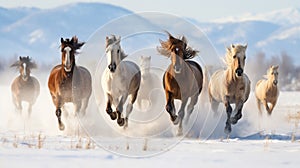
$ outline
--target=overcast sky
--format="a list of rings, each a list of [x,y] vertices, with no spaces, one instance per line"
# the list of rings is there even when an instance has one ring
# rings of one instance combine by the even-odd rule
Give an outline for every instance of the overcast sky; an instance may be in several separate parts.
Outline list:
[[[299,0],[0,0],[0,7],[24,7],[53,8],[62,5],[81,1],[82,2],[102,2],[111,4],[123,7],[135,12],[150,11],[155,11],[168,13],[173,14],[180,16],[189,17],[197,19],[200,21],[206,21],[222,17],[231,16],[236,16],[241,15],[247,13],[262,13],[280,9],[291,8],[300,8],[300,4]]]

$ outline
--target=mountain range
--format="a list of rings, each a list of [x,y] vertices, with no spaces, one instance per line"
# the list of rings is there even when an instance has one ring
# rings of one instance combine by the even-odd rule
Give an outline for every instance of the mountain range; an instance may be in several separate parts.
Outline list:
[[[58,58],[60,41],[60,37],[69,37],[76,35],[84,41],[87,41],[96,30],[110,21],[119,17],[133,13],[132,11],[113,5],[101,3],[74,3],[51,9],[25,8],[0,8],[0,47],[1,45],[0,58],[5,60],[9,60],[19,55],[29,55],[35,57],[41,62],[57,62],[60,58]],[[200,30],[204,32],[221,57],[225,52],[225,47],[233,43],[248,43],[248,49],[247,53],[249,57],[259,52],[263,52],[269,57],[285,52],[294,58],[295,64],[300,64],[300,60],[297,58],[300,53],[300,10],[291,8],[259,14],[247,14],[239,16],[222,18],[205,22],[201,22],[191,18],[184,18],[197,26]]]

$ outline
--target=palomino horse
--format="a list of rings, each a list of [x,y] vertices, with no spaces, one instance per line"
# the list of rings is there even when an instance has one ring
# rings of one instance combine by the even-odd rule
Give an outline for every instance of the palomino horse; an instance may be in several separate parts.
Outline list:
[[[136,99],[140,85],[141,77],[140,69],[135,63],[128,61],[122,60],[127,57],[122,50],[120,44],[120,37],[116,37],[115,35],[111,35],[110,37],[106,37],[106,54],[108,63],[108,67],[105,70],[102,76],[102,86],[105,93],[106,103],[107,101],[106,111],[110,116],[111,119],[114,120],[117,118],[117,122],[119,126],[124,126],[124,128],[128,128],[128,118],[133,109],[133,105]],[[122,114],[123,110],[123,106],[127,99],[129,95],[129,101],[126,108],[126,113],[125,120]],[[116,107],[116,111],[113,111],[111,105],[113,105]]]
[[[163,85],[165,92],[166,99],[167,103],[165,107],[170,116],[171,121],[176,125],[179,123],[178,131],[177,135],[179,136],[182,135],[182,123],[185,113],[185,108],[187,104],[189,98],[191,98],[190,102],[187,108],[187,117],[186,121],[188,121],[190,116],[193,111],[196,104],[198,100],[198,97],[201,92],[203,83],[203,73],[200,65],[193,61],[187,60],[195,57],[198,51],[194,50],[187,46],[187,41],[184,36],[180,39],[174,38],[168,31],[168,40],[164,41],[160,40],[161,46],[157,48],[158,52],[163,55],[171,58],[171,63],[168,68],[164,74],[163,79]],[[182,100],[181,106],[177,117],[174,103],[174,99]]]
[[[151,56],[141,56],[140,59],[141,76],[141,83],[137,99],[137,104],[139,108],[150,108],[150,106],[152,106],[156,105],[158,99],[156,98],[158,97],[152,97],[151,94],[155,89],[161,88],[161,86],[159,82],[159,78],[152,72],[151,71],[151,66],[150,68],[151,60]]]
[[[11,87],[13,102],[17,111],[21,113],[22,111],[22,101],[25,101],[29,103],[28,112],[28,113],[30,117],[32,111],[32,107],[40,93],[40,85],[38,81],[35,77],[31,76],[31,69],[36,68],[37,68],[37,66],[28,56],[26,57],[19,57],[18,61],[11,65],[11,67],[16,67],[20,70],[20,75],[16,78],[14,80],[11,86]]]
[[[269,68],[266,76],[267,80],[265,79],[259,80],[256,85],[255,92],[256,97],[257,101],[257,104],[260,114],[262,114],[261,108],[261,104],[263,104],[265,107],[269,115],[271,115],[274,108],[277,102],[277,101],[279,94],[279,90],[277,86],[278,82],[278,70],[279,66],[278,65],[276,66],[272,66]],[[270,105],[267,104],[269,103]]]
[[[48,82],[48,86],[53,102],[56,107],[56,115],[58,119],[59,127],[60,131],[64,130],[65,126],[61,120],[61,113],[62,113],[61,109],[66,102],[72,102],[75,106],[75,110],[80,116],[85,114],[89,99],[92,91],[91,80],[91,76],[89,72],[86,68],[79,66],[75,65],[75,57],[76,51],[82,47],[85,43],[78,43],[78,39],[75,35],[71,40],[69,39],[63,40],[65,39],[61,38],[61,43],[62,63],[54,67],[51,72],[49,78]]]
[[[250,81],[248,77],[244,72],[245,61],[246,57],[245,54],[247,46],[237,45],[232,45],[227,48],[226,58],[225,61],[228,67],[224,70],[219,70],[214,73],[211,78],[209,85],[208,91],[211,104],[211,107],[214,112],[217,112],[220,101],[225,104],[227,116],[226,124],[224,132],[228,135],[231,131],[231,124],[236,124],[242,116],[242,109],[244,104],[247,100],[249,96],[250,92]],[[234,112],[235,116],[231,117],[232,112],[232,108],[230,104],[234,103],[235,107]]]

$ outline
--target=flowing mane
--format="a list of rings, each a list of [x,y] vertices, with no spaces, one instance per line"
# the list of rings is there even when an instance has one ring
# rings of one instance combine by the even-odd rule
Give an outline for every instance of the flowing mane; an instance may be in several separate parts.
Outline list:
[[[32,69],[37,68],[37,64],[33,61],[32,60],[29,56],[25,57],[22,57],[20,56],[18,61],[14,62],[10,67],[16,67],[18,70],[20,66],[24,63],[26,63],[29,69]]]
[[[162,55],[169,57],[171,56],[171,51],[174,46],[181,46],[183,43],[183,59],[185,60],[194,58],[198,53],[200,51],[195,50],[188,46],[187,45],[187,41],[185,37],[183,36],[180,38],[174,38],[168,31],[167,33],[169,37],[169,38],[167,41],[159,40],[161,45],[160,47],[157,47],[157,51]]]

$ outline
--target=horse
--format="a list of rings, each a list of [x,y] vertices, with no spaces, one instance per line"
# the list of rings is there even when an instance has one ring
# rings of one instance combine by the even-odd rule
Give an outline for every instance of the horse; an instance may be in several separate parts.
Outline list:
[[[61,41],[60,49],[61,47],[61,57],[62,63],[54,67],[51,71],[48,81],[48,87],[54,104],[56,108],[56,114],[58,121],[60,130],[62,131],[66,128],[61,120],[62,109],[65,103],[73,103],[75,106],[75,112],[81,116],[85,115],[89,100],[92,90],[92,81],[90,72],[85,68],[81,66],[77,66],[75,62],[75,54],[77,54],[77,50],[81,48],[84,44],[84,42],[78,42],[78,38],[74,35],[71,40],[67,38],[67,39],[61,38],[60,43]]]
[[[20,56],[18,61],[17,61],[11,65],[11,67],[15,67],[19,69],[20,75],[14,79],[14,80],[11,85],[11,89],[13,102],[16,109],[20,114],[22,111],[22,103],[23,101],[28,102],[29,106],[28,107],[28,115],[30,118],[32,111],[32,107],[35,103],[40,93],[40,86],[39,82],[35,77],[31,76],[31,69],[36,68],[37,68],[37,66],[35,62],[33,62],[29,56],[25,57]]]
[[[183,35],[181,39],[173,37],[169,32],[165,32],[168,34],[168,40],[164,41],[160,40],[161,47],[157,47],[158,52],[162,55],[167,57],[171,57],[171,63],[168,67],[163,76],[163,87],[165,91],[166,100],[166,104],[165,109],[170,114],[170,118],[174,125],[178,125],[179,123],[178,129],[177,136],[181,136],[183,131],[182,124],[183,119],[185,115],[185,108],[190,97],[190,102],[187,108],[187,113],[186,122],[188,122],[190,116],[193,111],[203,87],[203,74],[202,69],[199,64],[193,61],[189,60],[193,58],[197,55],[198,51],[194,50],[190,47],[187,46],[187,40]],[[176,111],[174,103],[174,99],[181,100],[181,106],[178,113],[178,117],[176,114]]]
[[[268,113],[268,115],[271,115],[274,108],[277,102],[279,94],[278,83],[278,70],[279,66],[277,64],[276,66],[272,65],[268,70],[267,72],[266,79],[259,80],[256,85],[255,92],[257,103],[258,108],[261,116],[262,113],[261,106],[262,103],[266,109],[266,110]]]
[[[150,66],[151,62],[151,56],[141,56],[140,59],[140,64],[141,74],[141,82],[139,92],[137,99],[137,104],[139,108],[144,108],[145,106],[149,108],[151,105],[155,105],[157,101],[157,98],[151,97],[151,92],[155,89],[160,88],[161,86],[158,81],[159,81],[159,79],[155,74],[151,72]],[[146,105],[144,104],[147,103]]]
[[[225,60],[226,65],[227,63],[227,68],[224,70],[217,70],[211,77],[209,84],[208,90],[209,94],[209,99],[211,104],[211,108],[216,114],[218,109],[219,103],[224,103],[226,110],[227,116],[226,125],[224,131],[226,134],[230,134],[232,130],[231,124],[235,125],[242,116],[242,110],[244,103],[248,100],[250,92],[250,81],[248,77],[244,72],[245,61],[246,57],[245,52],[246,54],[247,45],[233,45],[233,44],[229,47],[227,49]],[[234,117],[231,117],[232,112],[232,108],[230,104],[235,104]]]
[[[113,120],[117,119],[117,124],[125,129],[128,127],[128,118],[133,109],[133,105],[136,100],[138,93],[140,85],[141,79],[141,73],[139,67],[134,62],[128,61],[123,61],[127,56],[121,48],[120,42],[122,37],[116,37],[115,35],[111,35],[106,37],[106,54],[108,65],[105,69],[102,75],[102,88],[105,93],[106,107],[106,111],[109,116]],[[127,99],[129,98],[126,109],[125,119],[122,115],[123,111],[123,107]],[[114,112],[112,109],[112,104],[117,108]]]

